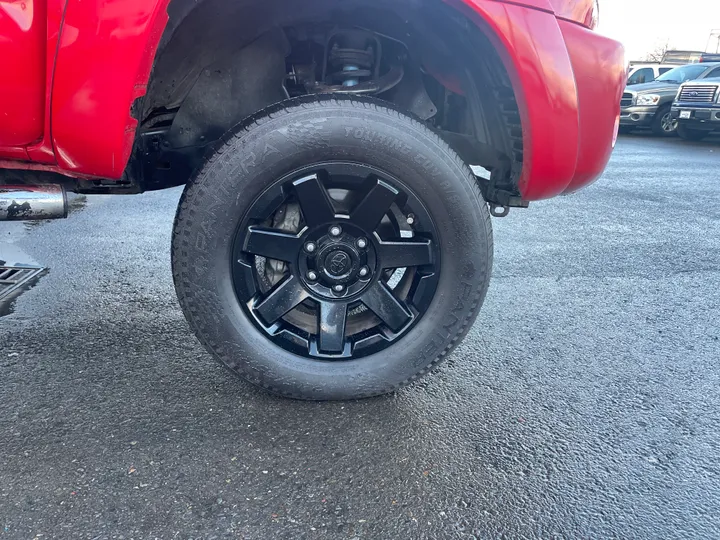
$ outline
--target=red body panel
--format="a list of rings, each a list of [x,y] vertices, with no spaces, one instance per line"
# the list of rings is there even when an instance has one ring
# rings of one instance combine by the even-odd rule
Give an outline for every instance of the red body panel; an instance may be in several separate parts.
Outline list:
[[[619,105],[627,78],[623,49],[616,43],[575,24],[561,21],[560,26],[566,41],[574,71],[579,101],[579,117],[580,135],[578,141],[578,158],[575,172],[571,183],[566,187],[566,191],[574,191],[595,180],[603,171],[609,160],[619,124]]]
[[[559,18],[580,23],[589,27],[592,23],[594,4],[594,0],[551,0],[555,14]]]
[[[57,47],[64,12],[67,0],[46,0],[47,6],[47,20],[45,50],[45,93],[44,97],[45,109],[44,127],[42,140],[27,148],[28,159],[41,163],[52,164],[56,163],[51,133],[51,99]]]
[[[79,0],[23,0],[30,5],[48,5],[47,22],[21,38],[27,40],[32,33],[33,57],[24,52],[28,71],[21,72],[37,83],[27,100],[40,112],[46,109],[52,112],[31,122],[14,101],[13,112],[22,115],[23,141],[13,148],[0,148],[0,158],[36,161],[51,165],[50,169],[74,176],[120,179],[130,157],[137,123],[130,111],[133,101],[145,93],[156,50],[167,20],[167,0],[95,0],[94,4]],[[446,0],[475,22],[496,45],[509,73],[518,101],[523,125],[524,161],[519,185],[524,198],[534,201],[584,186],[600,175],[609,159],[623,85],[624,64],[622,46],[587,29],[592,18],[594,0]],[[64,5],[67,1],[59,41],[57,36]],[[0,147],[9,134],[0,131]],[[45,60],[56,48],[58,58]],[[0,6],[17,2],[0,0]],[[20,145],[35,142],[24,149]]]
[[[67,171],[114,179],[120,178],[130,157],[137,121],[131,117],[130,108],[134,100],[145,93],[156,49],[167,21],[167,0],[96,0],[92,6],[78,0],[68,0],[56,63],[52,97],[52,138],[59,166]]]
[[[42,136],[45,116],[45,64],[46,20],[45,0],[0,0],[0,68],[3,74],[0,86],[0,147],[20,147],[36,141]],[[6,148],[6,154],[18,154],[18,149]]]
[[[594,4],[594,0],[512,0],[512,3],[519,5],[549,12],[560,18],[590,26]]]
[[[519,186],[523,197],[529,201],[548,198],[590,183],[602,174],[611,154],[614,136],[609,130],[597,130],[588,121],[605,114],[603,124],[614,123],[619,114],[620,95],[625,83],[617,76],[618,70],[625,70],[623,47],[619,43],[597,35],[578,24],[557,19],[552,4],[559,8],[571,6],[571,0],[524,0],[524,4],[534,4],[533,9],[522,5],[474,0],[454,0],[453,4],[462,1],[472,11],[464,10],[481,27],[488,26],[500,50],[517,96],[523,127],[524,161]],[[600,46],[604,54],[587,53],[587,47]],[[595,76],[595,89],[588,85],[588,76]],[[582,45],[581,37],[587,38],[592,45]],[[569,17],[573,13],[567,9],[561,13]],[[591,100],[593,96],[599,98],[599,103]],[[573,40],[566,43],[566,36]],[[599,105],[599,111],[592,110]]]

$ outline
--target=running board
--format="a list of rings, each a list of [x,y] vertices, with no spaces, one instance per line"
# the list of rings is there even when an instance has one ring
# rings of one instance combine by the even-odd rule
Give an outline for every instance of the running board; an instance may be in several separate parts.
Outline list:
[[[0,221],[27,221],[66,218],[68,214],[68,202],[64,186],[53,184],[45,185],[0,185]]]
[[[2,308],[2,303],[20,290],[31,285],[47,271],[45,268],[27,265],[9,266],[0,265],[0,308]]]

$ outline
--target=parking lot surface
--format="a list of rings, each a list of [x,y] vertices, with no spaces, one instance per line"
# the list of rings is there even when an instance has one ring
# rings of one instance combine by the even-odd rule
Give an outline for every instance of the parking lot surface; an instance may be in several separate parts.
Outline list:
[[[350,403],[303,403],[277,398],[252,388],[215,363],[191,334],[175,300],[169,265],[169,241],[178,190],[125,197],[94,197],[77,201],[69,219],[37,225],[0,224],[0,260],[38,263],[51,269],[34,288],[23,294],[0,321],[0,538],[391,538],[718,538],[720,526],[720,140],[694,144],[635,135],[622,138],[602,180],[574,195],[536,204],[495,221],[496,261],[488,299],[470,335],[439,372],[392,396]]]

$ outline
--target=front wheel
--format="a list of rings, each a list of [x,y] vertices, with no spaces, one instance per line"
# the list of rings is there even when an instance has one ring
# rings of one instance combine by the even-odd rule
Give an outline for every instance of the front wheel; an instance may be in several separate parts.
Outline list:
[[[684,125],[678,125],[678,134],[683,140],[692,141],[701,141],[709,135],[709,132],[706,131],[689,128]]]
[[[199,339],[214,356],[238,375],[277,394],[303,399],[352,399],[388,393],[418,378],[443,361],[470,328],[482,304],[489,282],[493,246],[489,213],[470,170],[446,144],[422,124],[375,101],[324,97],[287,101],[248,121],[231,135],[185,189],[177,214],[172,247],[174,277],[180,303]]]
[[[676,135],[678,127],[678,120],[672,117],[671,107],[669,105],[661,108],[655,115],[651,128],[654,134],[660,136],[668,137]]]

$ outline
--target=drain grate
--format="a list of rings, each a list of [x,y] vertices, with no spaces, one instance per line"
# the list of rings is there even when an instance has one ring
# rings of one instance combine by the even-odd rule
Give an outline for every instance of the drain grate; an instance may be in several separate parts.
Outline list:
[[[0,266],[0,301],[4,300],[17,291],[21,289],[25,286],[31,284],[47,270],[45,268],[36,266],[21,265],[19,266]]]

